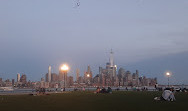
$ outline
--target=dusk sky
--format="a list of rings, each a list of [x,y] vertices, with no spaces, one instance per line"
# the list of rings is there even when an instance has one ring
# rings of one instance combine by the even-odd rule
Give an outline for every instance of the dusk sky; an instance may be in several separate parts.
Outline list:
[[[0,3],[0,78],[6,79],[9,78],[16,78],[16,73],[25,73],[30,80],[38,80],[46,74],[48,70],[48,66],[51,65],[53,72],[58,73],[59,66],[64,63],[66,63],[70,65],[69,75],[75,76],[75,72],[76,68],[79,68],[82,76],[88,65],[90,65],[95,76],[98,72],[98,67],[100,66],[105,67],[106,62],[108,62],[110,49],[113,49],[114,53],[115,64],[117,64],[118,68],[122,67],[134,73],[137,68],[140,72],[140,76],[144,75],[148,77],[157,77],[160,84],[166,84],[167,79],[164,75],[165,71],[169,71],[172,72],[171,83],[178,84],[188,84],[188,0],[80,0],[80,6],[75,7],[77,0],[1,0]]]

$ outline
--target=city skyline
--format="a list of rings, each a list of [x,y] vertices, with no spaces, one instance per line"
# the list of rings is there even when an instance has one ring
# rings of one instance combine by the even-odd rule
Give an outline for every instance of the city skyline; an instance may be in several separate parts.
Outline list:
[[[27,78],[26,74],[19,75],[21,74],[17,72],[17,81],[14,80],[16,79],[8,79],[4,80],[3,78],[0,78],[0,86],[6,87],[31,88],[62,88],[65,92],[66,87],[110,87],[154,87],[158,86],[158,82],[156,77],[152,78],[149,78],[145,76],[140,76],[139,71],[137,70],[133,73],[121,67],[118,71],[117,66],[116,64],[115,66],[114,57],[114,53],[112,49],[111,50],[109,54],[109,60],[110,61],[106,62],[106,67],[102,68],[104,67],[99,66],[99,71],[98,73],[93,75],[92,69],[91,68],[89,64],[86,69],[88,70],[84,71],[84,75],[80,75],[79,69],[76,69],[76,78],[74,79],[75,76],[68,75],[68,70],[69,72],[70,68],[68,64],[64,64],[60,65],[59,69],[59,73],[53,73],[51,69],[51,65],[49,65],[48,69],[48,73],[45,74],[45,77],[41,77],[40,81],[32,81]],[[169,84],[169,78],[172,74],[173,73],[170,72],[166,73],[168,77],[168,86]],[[165,85],[160,83],[159,83],[159,85]]]
[[[118,68],[122,67],[132,72],[138,69],[142,76],[142,74],[148,77],[157,77],[159,82],[165,84],[167,79],[164,74],[167,70],[172,72],[171,82],[175,84],[188,84],[186,77],[188,79],[187,70],[188,58],[187,29],[188,17],[187,13],[188,7],[188,0],[183,0],[179,1],[175,0],[145,0],[141,1],[135,0],[129,0],[111,1],[107,0],[99,1],[80,0],[79,7],[74,8],[76,2],[68,0],[58,0],[54,2],[46,0],[35,1],[26,1],[22,0],[14,1],[9,1],[0,1],[0,5],[1,9],[0,26],[0,77],[5,78],[16,78],[16,73],[25,73],[32,80],[38,80],[48,72],[48,66],[51,65],[53,72],[58,73],[59,66],[65,62],[69,64],[71,68],[69,74],[75,78],[76,68],[80,69],[80,74],[81,76],[90,64],[93,74],[97,74],[99,66],[104,67],[109,58],[109,52],[111,47],[115,53],[114,58]]]
[[[122,72],[119,70],[124,70],[125,75],[127,73],[133,74],[133,78],[135,73],[130,73],[136,71],[136,74],[138,74],[138,70],[131,71],[126,69],[122,67],[117,68],[117,66],[114,61],[114,53],[111,48],[111,51],[109,53],[109,61],[106,63],[106,69],[104,69],[99,65],[99,69],[97,73],[92,74],[92,70],[89,64],[87,67],[87,69],[85,69],[80,75],[80,70],[77,68],[75,73],[66,75],[67,77],[65,78],[72,77],[73,77],[73,81],[78,82],[78,78],[81,77],[82,77],[84,81],[87,80],[88,76],[89,73],[89,77],[91,77],[93,79],[99,75],[101,75],[103,71],[104,70],[104,74],[105,73],[108,72],[112,74],[112,75],[108,77],[112,78],[110,77],[115,77],[116,79],[116,75],[119,79],[119,71]],[[40,80],[48,82],[51,82],[51,79],[52,75],[50,74],[55,74],[55,75],[61,74],[59,75],[62,76],[61,73],[64,73],[62,72],[61,72],[63,64],[59,65],[58,69],[59,73],[55,72],[52,72],[52,68],[50,64],[48,67],[48,72],[42,75],[45,75],[43,76],[39,79],[39,77],[37,80],[33,80],[30,82],[34,81],[36,82],[36,81]],[[17,78],[3,78],[3,79],[7,81],[8,80],[14,79],[14,80],[18,79],[17,80],[18,83],[20,79],[20,73],[17,73]],[[169,72],[170,72],[170,73],[172,77],[173,73],[174,72],[167,70],[162,74],[165,78],[166,77],[166,73]],[[142,74],[142,73],[136,78],[142,77],[146,78],[146,74]],[[180,84],[174,83],[173,83],[171,79],[171,84],[177,85],[181,85],[181,82]],[[167,84],[166,81],[164,83],[158,82],[159,84],[163,85]],[[70,68],[68,64],[66,62],[66,65],[68,65],[68,73],[70,70]],[[155,78],[157,79],[157,77],[155,76],[152,77],[150,74],[148,77]],[[112,71],[111,69],[108,71],[107,69],[108,69],[111,68],[112,68]],[[22,73],[22,75],[27,75],[24,73]],[[59,79],[61,78],[59,77],[58,77]],[[113,79],[109,80],[112,81],[112,80]],[[159,80],[161,79],[160,77]],[[28,80],[30,81],[30,79]],[[122,82],[121,84],[123,84]],[[108,68],[107,67],[108,67],[110,67]]]

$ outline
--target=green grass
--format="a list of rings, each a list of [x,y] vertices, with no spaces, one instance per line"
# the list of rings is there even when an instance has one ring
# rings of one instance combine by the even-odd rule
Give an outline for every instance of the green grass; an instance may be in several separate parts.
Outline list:
[[[73,92],[57,94],[54,94],[42,96],[18,95],[4,96],[0,96],[0,111],[53,111],[106,111],[188,111],[188,93],[176,93],[176,97],[177,101],[175,102],[158,101],[154,101],[153,98],[156,96],[160,96],[162,92],[124,92],[118,91],[120,92],[113,92],[113,94],[95,94],[91,92]]]

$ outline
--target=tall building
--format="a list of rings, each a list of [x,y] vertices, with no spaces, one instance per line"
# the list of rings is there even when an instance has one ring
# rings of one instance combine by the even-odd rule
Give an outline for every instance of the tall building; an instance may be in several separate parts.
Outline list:
[[[87,70],[84,75],[84,77],[85,83],[90,84],[92,83],[92,72],[90,66],[88,64]]]
[[[111,67],[113,74],[112,72],[112,77],[115,78],[116,78],[116,75],[117,67],[114,63],[114,53],[111,48],[110,57],[110,69]]]
[[[17,77],[17,82],[20,82],[20,74],[18,72]]]
[[[48,73],[46,73],[45,76],[45,82],[48,82],[49,81],[48,77]]]
[[[45,82],[44,78],[41,78],[41,81],[44,82]]]
[[[60,69],[59,72],[59,77],[60,87],[64,87],[65,86],[66,88],[67,84],[67,78],[68,80],[67,76],[67,72]]]
[[[4,79],[0,78],[0,83],[4,81],[2,80]]]
[[[112,50],[111,49],[109,62],[106,63],[106,68],[104,69],[101,67],[99,67],[99,72],[100,82],[102,85],[103,86],[114,86],[116,82],[116,77],[117,79],[116,75],[117,67],[118,66],[114,65],[114,61],[113,54],[114,54]]]
[[[79,83],[84,83],[84,79],[81,75],[79,78]]]
[[[6,80],[5,81],[5,86],[7,87],[12,86],[12,82],[8,79]]]
[[[15,79],[12,79],[12,85],[13,87],[15,83]]]
[[[120,68],[118,71],[118,77],[119,79],[124,78],[125,78],[125,69],[124,68]]]
[[[49,88],[49,82],[45,82],[44,78],[41,78],[40,84],[40,88]]]
[[[139,86],[139,73],[137,69],[135,75],[136,85]]]
[[[76,69],[76,82],[79,83],[80,71],[79,69]]]
[[[125,69],[121,68],[118,70],[118,73],[117,77],[118,75],[119,86],[123,86],[125,81]]]
[[[100,86],[100,77],[98,73],[93,79],[93,86]]]
[[[112,49],[111,48],[110,57],[110,67],[114,67],[114,58]]]
[[[3,80],[4,79],[0,78],[0,86],[3,86]]]
[[[51,82],[58,82],[58,75],[56,73],[52,73],[51,76]]]
[[[49,66],[48,69],[48,82],[51,82],[51,66]]]
[[[25,74],[23,74],[20,79],[20,82],[22,82],[22,84],[26,84],[27,82],[27,78]]]
[[[132,86],[132,76],[130,71],[126,71],[126,75],[125,73],[126,79],[126,85],[131,86]]]
[[[72,87],[74,83],[73,78],[72,76],[69,76],[67,80],[67,83],[70,88],[71,85]]]

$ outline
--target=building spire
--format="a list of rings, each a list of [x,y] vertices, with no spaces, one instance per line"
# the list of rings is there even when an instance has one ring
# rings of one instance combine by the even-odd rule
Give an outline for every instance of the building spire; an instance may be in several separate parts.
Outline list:
[[[110,55],[110,66],[113,67],[114,67],[114,59],[113,54],[114,54],[111,48]]]
[[[87,72],[90,73],[91,72],[90,65],[88,65]]]

